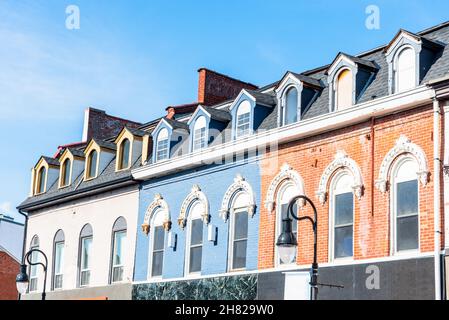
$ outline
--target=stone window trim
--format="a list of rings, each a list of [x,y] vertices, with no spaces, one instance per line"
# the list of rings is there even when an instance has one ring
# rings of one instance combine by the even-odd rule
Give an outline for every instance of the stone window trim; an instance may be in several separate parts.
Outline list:
[[[322,175],[320,179],[318,191],[317,190],[316,195],[320,203],[323,205],[327,202],[328,194],[329,181],[333,178],[337,171],[343,170],[347,170],[352,176],[354,180],[354,184],[352,187],[354,196],[360,200],[363,196],[364,186],[361,171],[358,165],[354,160],[349,157],[345,151],[342,150],[337,152],[334,160],[327,166]]]
[[[242,176],[243,175],[238,174],[234,179],[233,183],[227,190],[222,201],[221,208],[219,212],[219,216],[224,222],[228,221],[230,215],[233,214],[234,208],[233,203],[235,199],[239,194],[243,192],[249,194],[250,201],[247,208],[249,216],[253,218],[255,214],[256,206],[255,194],[251,186]]]
[[[144,234],[148,236],[150,231],[150,227],[153,216],[159,209],[163,210],[164,214],[165,214],[163,226],[166,232],[170,231],[172,223],[171,221],[170,212],[168,204],[160,194],[156,194],[152,202],[148,207],[145,214],[143,223],[141,227]]]
[[[199,185],[195,184],[192,188],[190,194],[186,197],[181,206],[180,213],[178,220],[178,224],[183,231],[187,224],[187,219],[190,206],[198,200],[204,207],[204,212],[202,218],[204,225],[208,225],[210,221],[209,208],[209,202],[205,194],[201,190]]]
[[[382,193],[386,193],[388,190],[390,182],[389,179],[392,167],[396,159],[400,156],[404,154],[408,154],[412,156],[417,162],[419,170],[417,173],[418,179],[423,187],[427,185],[429,181],[429,177],[430,173],[426,156],[422,148],[415,144],[411,142],[411,140],[404,135],[401,135],[397,141],[395,145],[388,153],[384,158],[381,165],[378,178],[375,183],[377,189]]]

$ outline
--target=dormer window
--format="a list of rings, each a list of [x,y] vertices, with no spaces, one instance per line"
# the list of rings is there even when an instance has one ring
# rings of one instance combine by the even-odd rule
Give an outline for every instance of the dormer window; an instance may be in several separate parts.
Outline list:
[[[46,174],[47,172],[45,167],[41,167],[38,173],[37,182],[36,194],[40,194],[45,192],[46,180]]]
[[[157,137],[156,148],[156,162],[168,159],[169,157],[169,134],[167,128],[162,128]]]
[[[203,149],[207,147],[206,123],[206,118],[203,116],[201,116],[196,120],[193,133],[193,151],[195,151]]]
[[[251,105],[249,101],[245,100],[243,101],[242,101],[238,107],[237,113],[236,134],[236,138],[239,138],[247,135],[250,133],[250,129]]]
[[[286,125],[294,123],[298,121],[298,90],[294,87],[292,87],[287,91],[285,101],[285,106],[283,109],[283,119],[282,124]]]
[[[121,170],[129,168],[130,164],[130,143],[129,139],[124,139],[121,144],[119,150],[119,157],[118,162],[119,164],[118,169]]]
[[[87,179],[92,179],[96,177],[97,175],[97,169],[98,157],[98,153],[96,150],[92,150],[88,157],[87,164],[87,175],[86,173]]]
[[[338,74],[336,86],[335,90],[336,102],[336,110],[342,110],[350,107],[354,104],[352,99],[353,95],[352,82],[353,84],[352,72],[348,69],[344,69]]]
[[[398,54],[394,64],[395,93],[402,92],[415,87],[416,85],[416,55],[414,50],[410,47],[406,47],[401,51]]]
[[[61,183],[61,187],[65,187],[69,185],[70,185],[71,166],[71,162],[70,159],[66,159],[63,163],[62,167],[61,168],[61,175],[60,179]]]

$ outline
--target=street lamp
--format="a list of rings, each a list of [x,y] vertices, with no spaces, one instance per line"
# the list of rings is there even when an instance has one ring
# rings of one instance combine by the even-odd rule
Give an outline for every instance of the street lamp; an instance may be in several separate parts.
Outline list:
[[[45,290],[46,286],[47,274],[48,259],[44,252],[38,249],[32,249],[27,252],[23,261],[27,261],[30,266],[39,265],[43,267],[44,273],[44,283],[42,295],[42,300],[45,300],[46,296]],[[27,265],[23,263],[20,267],[20,273],[16,277],[16,285],[17,289],[20,294],[25,294],[27,291],[29,283],[29,278],[27,274]],[[45,260],[45,264],[38,262],[32,262],[30,259],[32,252],[36,252],[42,254]]]
[[[311,279],[310,283],[311,287],[311,296],[312,300],[317,300],[318,290],[318,274],[317,251],[317,211],[313,202],[307,197],[303,195],[299,195],[291,200],[288,206],[287,217],[282,222],[282,232],[279,237],[277,243],[280,258],[283,263],[291,263],[294,261],[297,248],[297,241],[295,236],[292,231],[292,220],[289,216],[291,215],[296,221],[308,220],[312,224],[314,235],[314,254],[311,273]],[[310,204],[314,212],[314,218],[308,217],[310,216],[298,217],[293,211],[293,206],[300,198]]]

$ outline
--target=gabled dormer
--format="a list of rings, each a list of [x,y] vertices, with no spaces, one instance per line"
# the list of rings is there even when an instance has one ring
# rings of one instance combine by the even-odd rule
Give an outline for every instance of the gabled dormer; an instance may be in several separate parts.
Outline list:
[[[259,127],[263,120],[269,115],[276,103],[276,99],[274,95],[266,93],[261,93],[256,91],[243,89],[229,108],[232,116],[232,135],[233,139],[236,139],[244,137],[254,133]]]
[[[31,195],[38,195],[47,192],[50,187],[55,183],[58,178],[59,174],[59,164],[58,160],[48,157],[42,156],[32,171],[32,182]]]
[[[207,148],[221,132],[225,129],[227,125],[232,119],[231,114],[227,111],[204,106],[200,105],[193,114],[188,123],[190,130],[190,151],[192,152]]]
[[[302,116],[316,99],[321,92],[323,88],[321,81],[305,75],[294,73],[289,71],[284,76],[276,87],[275,91],[277,98],[279,107],[278,118],[278,126],[287,125],[301,120]]]
[[[414,88],[419,85],[443,48],[442,45],[426,38],[401,29],[385,49],[386,60],[388,64],[389,76],[388,86],[390,94],[406,91]]]
[[[339,53],[336,58],[328,69],[326,73],[328,77],[329,93],[329,112],[343,110],[349,108],[358,103],[361,96],[373,79],[378,70],[377,66],[374,62],[356,57],[343,53]]]
[[[86,160],[85,165],[84,180],[86,181],[94,179],[101,173],[112,160],[116,153],[116,144],[97,139],[92,139],[86,148],[84,152]]]
[[[85,157],[84,152],[76,149],[66,148],[59,159],[60,168],[59,179],[59,188],[64,188],[70,186],[81,173],[84,169],[85,165],[84,164]]]
[[[174,155],[181,155],[183,152],[184,142],[186,142],[189,135],[189,127],[186,123],[166,118],[162,118],[152,133],[153,143],[153,163],[154,163],[166,160],[170,158]]]
[[[116,171],[126,170],[130,168],[137,160],[140,156],[142,151],[143,137],[148,134],[143,131],[136,129],[124,127],[117,137],[115,143],[117,148],[116,159]]]

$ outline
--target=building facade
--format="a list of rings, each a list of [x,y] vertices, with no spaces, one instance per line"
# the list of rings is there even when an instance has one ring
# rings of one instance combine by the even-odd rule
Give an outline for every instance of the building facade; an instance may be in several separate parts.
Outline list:
[[[114,237],[106,235],[122,231],[126,221],[126,267],[123,271],[127,294],[116,298],[149,299],[288,299],[298,272],[308,271],[313,257],[313,230],[307,222],[292,223],[298,246],[292,263],[285,263],[276,245],[290,203],[296,196],[305,195],[315,202],[318,217],[317,242],[320,283],[340,285],[341,289],[320,285],[319,299],[441,299],[446,297],[446,280],[448,232],[447,117],[449,94],[449,22],[415,34],[401,29],[387,45],[356,56],[340,53],[329,65],[301,73],[287,72],[276,82],[260,88],[203,68],[199,70],[198,102],[168,107],[166,116],[142,125],[121,128],[108,139],[91,137],[80,148],[61,148],[57,157],[41,159],[33,170],[32,195],[19,207],[29,213],[27,239],[30,247],[38,245],[51,253],[62,238],[58,230],[71,230],[70,242],[62,246],[78,268],[64,269],[64,277],[71,284],[56,297],[76,298],[70,291],[87,277],[96,296],[114,297],[113,293],[99,293],[112,290],[106,275],[114,275]],[[312,215],[311,207],[298,199],[293,208],[301,215]],[[72,184],[77,187],[52,199],[52,189]],[[94,252],[102,252],[84,269],[85,257]],[[91,187],[104,176],[108,177],[101,187]],[[78,175],[67,175],[67,162]],[[73,199],[84,186],[86,191],[81,198]]]

